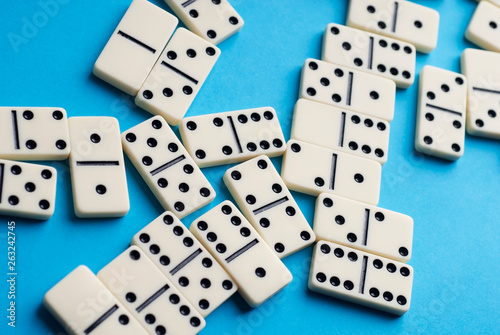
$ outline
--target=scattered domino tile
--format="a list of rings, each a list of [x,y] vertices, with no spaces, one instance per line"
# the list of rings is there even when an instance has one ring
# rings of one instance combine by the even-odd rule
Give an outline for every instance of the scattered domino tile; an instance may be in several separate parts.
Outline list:
[[[390,125],[387,121],[324,104],[305,99],[299,99],[295,105],[291,133],[291,139],[302,141],[377,161],[382,164],[386,162],[388,153]]]
[[[347,25],[356,28],[391,37],[413,44],[418,52],[429,53],[437,46],[439,24],[439,14],[436,10],[408,1],[382,0],[350,0],[347,18]]]
[[[486,0],[489,1],[491,3],[496,5],[496,6],[500,7],[500,0]],[[482,1],[484,0],[475,0],[478,2]]]
[[[318,240],[324,240],[345,245],[357,249],[406,263],[411,259],[413,228],[413,219],[406,215],[378,207],[372,206],[330,194],[322,193],[317,197],[314,222],[314,230]]]
[[[473,49],[467,49],[462,53],[461,60],[461,73],[467,77],[468,88],[467,115],[467,123],[466,130],[471,135],[491,138],[500,139],[500,110],[499,106],[500,102],[500,68],[497,66],[492,66],[492,64],[500,64],[500,55],[499,53]]]
[[[413,84],[415,78],[416,48],[411,44],[387,37],[371,33],[341,25],[332,23],[327,26],[323,37],[322,60],[332,63],[342,65],[362,71],[384,77],[394,81],[399,88],[407,88]]]
[[[315,196],[323,192],[333,193],[341,196],[375,205],[378,204],[381,180],[381,165],[374,161],[343,153],[301,141],[291,140],[287,144],[287,150],[284,155],[281,173],[281,177],[289,189]]]
[[[396,92],[394,81],[367,73],[341,66],[313,59],[307,59],[304,64],[302,69],[299,93],[299,98],[304,98],[332,105],[384,119],[390,122],[393,118]]]
[[[312,244],[315,240],[315,235],[294,199],[269,158],[263,155],[238,165],[226,171],[223,178],[225,183],[242,212],[257,231],[274,251],[278,257],[283,258]]]
[[[136,95],[139,89],[148,75],[174,31],[178,23],[178,19],[169,13],[145,0],[134,0],[131,4],[94,65],[93,72],[96,76],[130,95]]]
[[[189,29],[198,35],[216,45],[223,41],[237,32],[242,28],[244,21],[229,3],[225,0],[200,1],[194,0],[164,0],[166,2]]]
[[[465,120],[467,96],[467,80],[465,76],[457,73],[435,67],[426,65],[422,70],[420,74],[419,85],[419,96],[417,112],[416,132],[415,139],[415,147],[417,151],[427,154],[451,160],[455,160],[463,156],[465,133]]]
[[[138,93],[135,99],[136,104],[150,113],[163,116],[168,123],[174,126],[178,125],[198,93],[220,55],[220,51],[216,46],[183,28],[179,28],[175,33],[151,71]]]
[[[164,119],[160,116],[155,116],[122,133],[122,143],[125,152],[165,210],[171,211],[180,219],[209,203],[215,198],[215,191]]]
[[[0,107],[0,158],[19,160],[63,160],[67,158],[70,152],[68,128],[66,111],[62,108],[48,107]]]
[[[273,157],[282,155],[285,150],[285,139],[278,118],[274,109],[270,107],[259,108],[212,114],[184,118],[178,128],[185,147],[199,166],[204,167],[240,162],[264,154]]]
[[[71,152],[69,160],[73,193],[73,198],[75,214],[80,218],[103,217],[121,217],[128,213],[130,206],[123,154],[118,120],[113,117],[70,117],[69,122],[71,145]]]
[[[57,178],[57,171],[53,167],[35,164],[12,161],[0,159],[0,214],[17,216],[21,217],[45,220],[49,219],[54,213]]]
[[[103,284],[86,266],[80,265],[47,292],[44,297],[43,303],[49,311],[69,333],[77,335],[146,335],[148,333],[128,311],[113,295]]]
[[[482,48],[492,51],[500,52],[500,8],[487,1],[481,1],[478,5],[474,13],[465,33],[465,38]]]
[[[190,229],[193,234],[213,255],[232,277],[238,286],[240,293],[250,306],[256,307],[265,301],[290,283],[292,279],[292,275],[286,267],[274,253],[252,226],[230,201],[224,201],[194,221],[191,225]]]
[[[401,315],[407,312],[410,306],[413,277],[413,268],[409,265],[384,258],[330,242],[319,240],[314,249],[308,284],[309,289],[324,294],[394,314]]]
[[[221,266],[205,248],[180,221],[172,212],[165,212],[137,233],[133,238],[131,244],[138,246],[158,267],[161,271],[191,303],[204,318],[231,296],[237,289],[236,285]]]
[[[144,253],[137,246],[131,246],[98,272],[97,276],[116,297],[151,335],[177,334],[182,335],[196,334],[205,327],[205,320],[187,300],[160,271]]]

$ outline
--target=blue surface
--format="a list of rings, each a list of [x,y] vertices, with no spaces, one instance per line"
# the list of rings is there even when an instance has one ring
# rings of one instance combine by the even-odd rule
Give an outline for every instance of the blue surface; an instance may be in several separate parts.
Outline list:
[[[397,93],[396,112],[392,123],[388,161],[383,170],[380,206],[410,215],[415,220],[412,264],[415,272],[411,309],[404,317],[397,317],[314,293],[306,288],[312,248],[308,248],[283,260],[294,275],[294,281],[280,293],[257,309],[250,309],[237,294],[207,318],[207,325],[201,334],[352,333],[416,334],[423,333],[499,333],[499,235],[498,210],[500,183],[500,142],[467,136],[464,155],[455,164],[417,154],[413,147],[418,84],[410,88]],[[130,0],[59,0],[58,5],[45,10],[39,1],[2,1],[0,8],[0,104],[6,106],[62,106],[73,116],[97,115],[116,116],[124,130],[150,117],[148,113],[136,107],[131,98],[91,75],[94,62],[128,6]],[[56,212],[50,220],[43,222],[0,216],[0,334],[64,334],[63,330],[41,304],[44,293],[79,264],[87,264],[95,273],[125,249],[133,235],[163,211],[161,207],[130,162],[126,159],[131,205],[130,213],[122,219],[80,220],[74,216],[67,162],[48,163],[58,169],[59,176]],[[246,21],[241,32],[221,44],[222,55],[189,111],[188,116],[270,105],[278,112],[285,136],[289,138],[293,106],[297,98],[300,69],[306,57],[320,58],[322,32],[329,22],[345,23],[347,0],[283,1],[233,0],[232,4]],[[476,3],[470,0],[421,0],[417,3],[436,8],[442,14],[438,47],[429,55],[417,55],[417,72],[425,63],[459,72],[459,57],[464,47],[473,47],[462,38]],[[16,223],[17,244],[16,329],[7,326],[7,222],[13,219]],[[203,169],[218,193],[214,203],[182,220],[187,226],[198,216],[230,196],[220,179],[228,166]],[[294,193],[309,222],[313,220],[314,198]],[[152,0],[155,5],[168,9],[161,0]],[[272,159],[279,168],[281,159]]]

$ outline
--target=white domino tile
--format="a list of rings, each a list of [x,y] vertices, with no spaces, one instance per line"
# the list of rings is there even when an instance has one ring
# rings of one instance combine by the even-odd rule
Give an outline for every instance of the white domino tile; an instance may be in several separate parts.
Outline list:
[[[484,49],[497,52],[500,52],[500,8],[488,1],[481,1],[478,5],[473,15],[465,33],[466,38],[473,43]]]

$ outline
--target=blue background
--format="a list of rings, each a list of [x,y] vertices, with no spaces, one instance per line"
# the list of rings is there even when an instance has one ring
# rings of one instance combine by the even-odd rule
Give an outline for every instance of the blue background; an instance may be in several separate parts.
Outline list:
[[[280,293],[257,309],[250,309],[237,293],[207,318],[207,325],[201,334],[352,333],[416,334],[423,333],[500,333],[499,250],[500,151],[499,142],[466,136],[464,156],[454,163],[416,154],[413,146],[418,83],[406,90],[398,90],[394,120],[391,124],[390,147],[387,164],[383,166],[380,206],[410,215],[415,220],[412,265],[415,271],[411,309],[405,316],[398,317],[314,293],[306,289],[312,248],[308,248],[283,260],[295,277],[293,282]],[[61,0],[47,11],[39,1],[1,1],[0,10],[0,104],[6,106],[63,106],[70,116],[100,115],[113,116],[119,119],[122,131],[150,117],[148,113],[135,106],[131,98],[90,74],[93,64],[128,6],[130,0]],[[119,219],[81,220],[74,216],[68,166],[66,161],[49,163],[59,170],[55,216],[44,222],[0,216],[0,334],[64,334],[63,330],[41,304],[44,293],[79,264],[87,264],[95,273],[125,249],[133,235],[163,211],[161,207],[130,162],[126,159],[131,208],[129,214]],[[293,105],[297,98],[300,69],[306,57],[320,58],[322,33],[329,22],[345,23],[347,0],[300,0],[280,1],[232,0],[232,4],[246,21],[243,30],[220,45],[222,55],[188,112],[187,116],[271,105],[279,114],[285,137],[289,139]],[[462,38],[477,2],[470,0],[419,0],[418,3],[437,9],[441,15],[438,46],[430,55],[417,55],[417,72],[425,63],[459,72],[459,57],[465,47],[474,47]],[[7,221],[16,221],[17,248],[16,329],[7,327]],[[228,166],[203,169],[217,192],[215,202],[182,220],[187,226],[198,216],[230,196],[220,179]],[[311,225],[314,212],[314,197],[293,193]],[[169,9],[161,0],[151,0],[158,6]],[[278,169],[282,161],[273,159]]]

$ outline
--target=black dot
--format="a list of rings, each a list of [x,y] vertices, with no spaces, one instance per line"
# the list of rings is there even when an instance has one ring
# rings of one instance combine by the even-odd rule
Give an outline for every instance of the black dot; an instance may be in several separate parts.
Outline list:
[[[340,248],[336,248],[333,253],[334,253],[334,255],[338,258],[342,258],[344,255],[344,251]]]
[[[355,115],[354,114],[351,118],[351,121],[355,124],[359,124],[360,122],[361,121],[359,116]]]
[[[169,151],[172,152],[177,152],[178,150],[178,145],[175,143],[172,142],[167,145],[169,146],[167,146]]]
[[[142,94],[144,98],[148,100],[153,98],[153,93],[149,90],[144,90]]]
[[[176,304],[180,302],[180,299],[178,295],[177,294],[173,294],[169,296],[169,300],[172,304]]]
[[[62,150],[66,148],[67,147],[67,143],[63,140],[57,140],[55,144],[56,148],[60,150]]]
[[[46,169],[44,169],[43,171],[42,169],[41,175],[43,179],[48,179],[52,178],[52,172],[50,170]]]
[[[363,65],[363,61],[359,58],[355,58],[354,60],[354,64],[357,66],[361,66]]]
[[[364,123],[366,127],[371,128],[373,125],[374,124],[372,120],[368,118],[366,119],[365,119]]]
[[[344,288],[348,290],[352,290],[354,288],[354,284],[351,281],[347,280],[344,283]]]
[[[399,73],[399,72],[396,68],[392,68],[391,67],[390,72],[393,76],[397,76]]]
[[[441,86],[441,90],[444,92],[449,92],[450,89],[448,85],[444,84],[442,85]]]
[[[332,34],[336,35],[339,34],[340,31],[339,30],[337,27],[332,27],[330,30]]]
[[[270,221],[266,218],[262,218],[259,220],[259,224],[264,228],[268,228],[270,225]]]
[[[421,29],[423,25],[421,21],[417,20],[414,22],[415,27],[420,29],[420,27]]]
[[[281,185],[280,185],[276,183],[271,186],[273,187],[271,187],[274,193],[280,193],[282,192],[282,188]]]
[[[352,49],[351,48],[351,44],[347,42],[344,42],[342,45],[343,49],[348,50]]]
[[[123,314],[119,316],[119,323],[123,325],[127,325],[129,322],[129,317],[127,315],[123,315]]]
[[[172,51],[168,51],[167,53],[167,57],[172,60],[174,60],[178,57],[177,56],[176,52]]]
[[[193,93],[193,89],[189,86],[187,85],[183,87],[182,90],[185,95],[191,95]]]
[[[257,145],[255,143],[251,142],[250,141],[247,145],[247,149],[252,152],[253,152],[257,149]]]
[[[256,267],[255,273],[258,277],[262,278],[266,276],[266,270],[264,268],[258,267],[257,269]]]
[[[28,192],[34,192],[36,188],[36,185],[34,183],[30,182],[29,182],[25,184],[25,190]]]
[[[315,70],[319,69],[318,68],[318,64],[316,62],[310,61],[308,65],[310,69]]]
[[[19,175],[22,171],[22,168],[18,165],[13,165],[11,168],[11,173],[15,175]],[[48,171],[47,169],[46,171]]]
[[[202,265],[206,268],[210,268],[213,264],[212,260],[209,258],[204,257],[202,261]]]
[[[156,321],[156,319],[154,315],[152,314],[147,314],[145,317],[145,319],[146,323],[150,324],[154,324]]]
[[[380,222],[384,220],[385,219],[385,215],[381,212],[376,212],[375,215],[376,220]]]
[[[28,149],[32,150],[36,148],[37,147],[37,143],[33,140],[27,140],[25,144]]]
[[[320,80],[320,84],[324,86],[329,86],[330,84],[330,80],[328,78],[322,77]]]
[[[230,24],[235,25],[237,25],[239,21],[238,18],[237,18],[233,16],[232,15],[229,19]]]
[[[322,282],[321,283],[326,281],[326,275],[324,273],[320,272],[316,274],[316,278],[318,282]]]
[[[196,51],[190,48],[190,50],[189,48],[186,52],[186,55],[191,58],[195,58],[196,56]]]
[[[335,287],[339,286],[340,284],[340,279],[338,277],[334,276],[333,275],[330,279],[330,284]]]
[[[10,205],[14,205],[14,206],[18,204],[19,202],[19,198],[16,196],[10,196],[8,199],[8,201]]]
[[[347,236],[348,241],[353,243],[357,241],[357,236],[353,233],[349,233]]]
[[[157,254],[160,252],[160,247],[158,245],[154,244],[152,244],[149,248],[149,250],[151,253],[156,255]]]
[[[250,236],[251,233],[249,229],[245,227],[244,227],[240,229],[240,233],[243,237],[247,237]]]
[[[247,195],[245,199],[247,203],[251,205],[255,204],[256,200],[256,198],[252,195]]]
[[[170,264],[170,258],[168,256],[162,255],[164,256],[161,256],[159,260],[161,265],[166,266]]]
[[[377,269],[381,269],[383,266],[383,264],[381,260],[377,259],[376,258],[373,262],[373,266]]]
[[[147,233],[143,233],[139,236],[139,240],[143,243],[148,243],[150,241],[150,237]]]
[[[127,302],[132,303],[136,301],[136,295],[134,293],[130,292],[125,295],[125,297]]]
[[[384,48],[387,47],[388,44],[386,40],[382,39],[379,41],[379,45]]]
[[[406,305],[407,301],[407,300],[404,296],[400,295],[396,298],[398,299],[396,299],[398,304],[404,306],[402,305]]]
[[[259,144],[261,148],[265,150],[269,149],[270,145],[268,141],[263,140],[263,142],[262,140]]]
[[[475,122],[476,125],[481,128],[482,127],[484,126],[484,123],[481,119],[477,119]]]
[[[353,262],[356,262],[358,259],[358,257],[356,253],[354,252],[349,252],[348,255],[348,259]]]
[[[337,67],[334,71],[334,74],[338,77],[343,77],[344,75],[344,74],[343,70],[342,70],[338,68]]]
[[[374,288],[370,288],[369,292],[370,296],[374,297],[375,298],[379,296],[379,294],[380,294],[378,289]]]
[[[378,70],[383,73],[386,71],[386,67],[384,65],[380,64],[377,66],[377,68]]]
[[[493,21],[491,21],[490,20],[489,25],[492,29],[496,29],[497,27],[497,23]]]
[[[217,252],[221,253],[225,253],[227,249],[225,245],[221,243],[219,244],[217,244],[216,247]]]
[[[157,183],[159,187],[164,188],[168,186],[168,182],[165,178],[162,178],[158,179]]]
[[[374,7],[370,5],[370,6],[367,7],[367,11],[370,13],[375,13],[375,8]]]
[[[388,272],[393,273],[398,269],[396,268],[395,264],[391,263],[388,263],[386,266],[386,267],[388,271]]]
[[[463,78],[459,77],[458,76],[455,80],[455,81],[458,85],[462,85],[464,82]]]
[[[378,27],[381,29],[385,29],[386,27],[386,23],[385,23],[381,21],[378,22]]]
[[[48,209],[50,207],[50,203],[46,200],[41,200],[39,203],[39,207],[44,210]]]
[[[208,30],[207,32],[207,36],[211,39],[217,38],[216,37],[217,35],[215,31],[213,30]]]
[[[104,185],[100,184],[98,185],[97,185],[95,189],[98,194],[102,195],[106,193],[107,192],[107,188]]]
[[[332,95],[332,99],[334,102],[338,102],[337,103],[341,101],[341,96],[338,94],[334,94]]]
[[[194,18],[197,18],[198,16],[198,12],[195,10],[190,10],[189,13],[190,16]]]
[[[492,117],[490,118],[495,118],[496,116],[497,115],[495,111],[490,109],[489,111],[488,109],[488,116]]]
[[[227,155],[231,155],[232,153],[232,148],[228,146],[223,146],[222,150],[223,154]]]
[[[189,185],[185,183],[180,183],[178,189],[179,187],[179,190],[183,193],[185,193],[189,191]]]
[[[379,97],[379,96],[378,92],[374,91],[372,91],[370,92],[370,96],[373,100],[377,100]]]
[[[197,224],[198,229],[202,230],[200,231],[204,231],[208,228],[208,224],[204,221],[199,221]]]
[[[165,97],[169,97],[173,96],[173,90],[167,87],[168,88],[164,88],[162,91],[162,93]]]
[[[258,113],[252,113],[250,117],[251,117],[252,121],[256,122],[260,121],[261,117]]]
[[[163,126],[161,121],[159,120],[153,120],[151,124],[152,127],[157,130],[162,128],[162,126]]]
[[[189,279],[183,276],[181,277],[180,277],[178,281],[180,286],[185,287],[189,285]]]
[[[217,117],[213,119],[213,124],[217,127],[221,127],[223,124],[224,123],[222,119],[218,117]]]
[[[29,120],[33,119],[34,115],[32,111],[28,110],[27,110],[23,112],[23,118],[27,120]]]
[[[226,290],[231,290],[233,286],[233,283],[229,280],[224,280],[222,284],[222,287]]]
[[[147,145],[150,147],[156,147],[157,145],[157,140],[154,138],[148,138],[147,141]]]
[[[198,149],[200,150],[196,150],[195,154],[197,158],[202,159],[204,159],[206,156],[206,154],[204,150]]]
[[[200,190],[200,194],[202,197],[206,197],[210,196],[211,192],[208,188],[204,187],[203,186]]]
[[[232,213],[232,209],[229,205],[225,205],[221,207],[221,210],[223,214],[228,215]]]
[[[129,257],[133,260],[139,260],[141,256],[139,252],[137,250],[133,250],[129,252]]]
[[[274,147],[279,148],[281,148],[283,145],[283,141],[280,139],[277,138],[272,141]]]
[[[400,48],[399,44],[395,43],[392,43],[391,46],[392,49],[396,51],[398,51]]]
[[[201,299],[199,302],[199,307],[204,310],[209,308],[209,302],[205,299]]]
[[[281,243],[276,243],[274,246],[275,251],[279,253],[280,253],[284,252],[285,248],[285,246]]]
[[[300,234],[301,239],[305,241],[307,241],[311,238],[311,234],[310,233],[306,231],[302,231]]]
[[[190,320],[190,324],[194,327],[198,327],[201,323],[200,319],[197,317],[192,317]]]
[[[348,143],[348,145],[351,150],[357,150],[358,148],[358,144],[356,142],[352,141]]]
[[[364,179],[363,175],[362,175],[358,173],[357,172],[354,176],[354,180],[358,183],[362,183],[364,180]]]
[[[173,233],[177,236],[182,236],[184,232],[183,228],[180,226],[175,226],[173,229]]]
[[[316,94],[316,90],[314,88],[310,87],[306,89],[306,91],[309,96],[315,96]]]
[[[324,184],[325,184],[323,179],[320,177],[316,177],[314,181],[317,186],[320,187],[324,186]]]
[[[456,152],[459,152],[461,149],[460,145],[456,143],[453,143],[451,146],[452,150]]]
[[[298,143],[294,143],[291,145],[291,149],[292,151],[297,153],[301,151],[301,148],[299,144]]]
[[[378,122],[377,125],[377,129],[381,131],[385,131],[386,129],[386,125],[382,122]]]
[[[402,75],[405,79],[409,79],[411,77],[411,73],[408,71],[404,71],[403,70]]]
[[[165,327],[161,325],[155,327],[155,331],[156,335],[165,335],[166,333],[167,332]]]
[[[163,222],[167,225],[171,225],[174,221],[174,219],[172,215],[168,214],[163,216]]]
[[[142,163],[147,166],[150,166],[151,165],[153,161],[151,157],[147,156],[144,156],[142,159]]]
[[[266,169],[268,166],[267,162],[265,160],[261,159],[257,162],[257,166],[261,169]],[[276,184],[273,185],[273,191],[274,189],[274,185],[278,185]]]
[[[215,242],[217,239],[217,234],[213,232],[209,232],[207,235],[207,240],[210,242]]]
[[[56,120],[61,120],[64,116],[64,115],[61,111],[57,110],[52,113],[52,117]]]
[[[375,150],[375,155],[378,157],[383,157],[384,155],[384,151],[382,149],[378,148],[376,149]]]
[[[216,54],[216,52],[214,48],[212,47],[207,47],[206,50],[205,49],[207,55],[212,56]]]
[[[185,209],[185,205],[181,202],[176,202],[174,205],[174,209],[179,212],[183,211]]]
[[[231,174],[231,178],[234,180],[240,180],[242,176],[240,172],[238,171],[232,171]]]
[[[343,225],[345,223],[345,219],[344,216],[341,215],[337,215],[335,218],[335,222],[339,225]]]
[[[405,247],[400,247],[399,250],[399,254],[404,257],[408,256],[409,252],[407,248]]]
[[[263,114],[265,119],[268,120],[272,120],[274,117],[273,113],[270,111],[265,111]]]
[[[133,133],[127,133],[125,136],[125,137],[127,141],[132,143],[136,141],[136,139],[137,139],[135,134]]]
[[[322,244],[320,247],[321,253],[322,251],[325,255],[326,254],[330,253],[331,249],[329,245],[325,244]]]
[[[425,116],[426,120],[431,121],[435,120],[434,119],[434,115],[431,113],[426,113]]]
[[[431,137],[429,136],[425,136],[424,139],[424,143],[429,145],[432,144],[433,141]]]
[[[387,291],[383,293],[383,298],[387,301],[391,301],[393,300],[393,296],[392,293],[391,293]]]
[[[333,200],[332,200],[329,198],[324,198],[323,201],[323,205],[328,208],[332,207],[333,205]]]
[[[404,48],[404,52],[408,54],[411,54],[412,52],[412,48],[408,46],[405,46]]]

